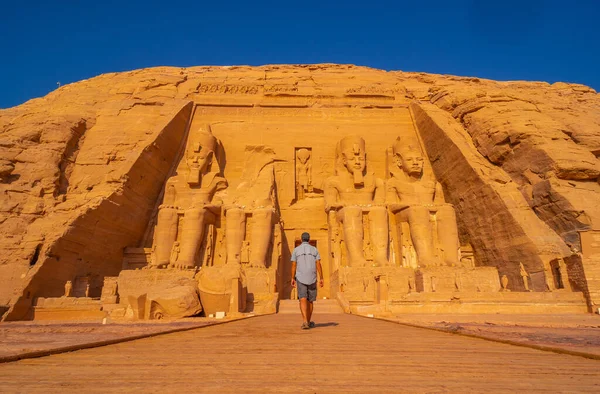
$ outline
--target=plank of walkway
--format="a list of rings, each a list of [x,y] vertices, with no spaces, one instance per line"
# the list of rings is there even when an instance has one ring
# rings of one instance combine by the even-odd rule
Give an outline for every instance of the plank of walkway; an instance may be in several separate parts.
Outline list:
[[[0,391],[5,392],[107,392],[111,391],[178,392],[309,392],[321,393],[342,392],[543,392],[600,392],[599,361],[502,344],[348,315],[317,315],[317,328],[301,331],[299,315],[272,315],[189,331],[97,348],[0,365]]]

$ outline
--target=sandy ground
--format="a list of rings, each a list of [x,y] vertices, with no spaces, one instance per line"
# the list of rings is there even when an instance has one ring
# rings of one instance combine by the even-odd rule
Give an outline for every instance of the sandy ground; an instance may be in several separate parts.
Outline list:
[[[457,333],[530,346],[554,349],[560,351],[581,353],[600,358],[600,315],[478,315],[406,314],[385,319],[392,321],[420,327],[432,328],[452,333]],[[0,360],[12,360],[17,356],[37,355],[94,346],[101,343],[123,341],[160,333],[197,328],[235,319],[218,320],[210,318],[191,318],[172,321],[111,322],[107,324],[84,322],[9,322],[0,324]],[[294,310],[298,320],[300,315]]]
[[[45,393],[55,391],[66,393],[148,392],[153,393],[187,392],[326,393],[385,393],[408,392],[412,393],[535,392],[600,392],[600,361],[489,341],[420,328],[409,327],[384,321],[342,314],[315,316],[316,328],[301,331],[299,314],[280,314],[236,321],[225,324],[55,355],[0,364],[0,387],[3,392]]]
[[[189,329],[220,323],[227,320],[219,320],[208,318],[192,318],[170,321],[112,322],[105,324],[98,322],[79,322],[75,321],[69,322],[60,321],[28,322],[5,322],[0,325],[0,360],[30,353],[45,352],[72,347],[77,347],[109,341],[118,341],[166,332]]]
[[[600,316],[591,314],[587,315],[458,315],[430,315],[406,314],[387,319],[398,322],[418,326],[438,329],[449,332],[467,334],[496,340],[507,341],[526,345],[555,348],[561,350],[586,353],[600,357]]]

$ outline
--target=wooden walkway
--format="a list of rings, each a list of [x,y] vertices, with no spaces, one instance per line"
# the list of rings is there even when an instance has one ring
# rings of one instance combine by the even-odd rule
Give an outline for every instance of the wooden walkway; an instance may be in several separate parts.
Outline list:
[[[225,324],[102,347],[0,365],[0,392],[161,392],[303,392],[320,393],[343,392],[419,392],[439,393],[448,392],[600,392],[600,361],[524,348],[422,329],[406,327],[392,323],[342,314],[316,314],[317,328],[300,331],[301,317],[296,314],[280,314],[237,321]]]

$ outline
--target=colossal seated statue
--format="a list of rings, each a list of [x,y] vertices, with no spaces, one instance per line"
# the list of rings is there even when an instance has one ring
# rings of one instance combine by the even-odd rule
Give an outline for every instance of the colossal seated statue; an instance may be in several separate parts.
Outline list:
[[[220,210],[220,205],[212,201],[216,192],[227,187],[227,181],[222,177],[218,154],[220,142],[211,134],[210,126],[206,125],[190,136],[190,142],[186,149],[185,156],[185,165],[178,168],[178,173],[170,178],[166,184],[163,202],[159,207],[157,222],[154,237],[154,256],[151,260],[150,268],[162,268],[171,267],[184,269],[193,268],[196,264],[197,253],[203,241],[206,224],[213,223]]]
[[[273,229],[274,221],[278,219],[276,210],[275,185],[275,180],[273,164],[275,160],[275,153],[271,148],[263,146],[247,146],[246,151],[246,159],[242,176],[242,181],[233,193],[227,198],[225,210],[226,222],[225,231],[227,255],[226,264],[242,264],[242,250],[244,245],[250,249],[248,261],[251,267],[266,267],[268,254],[273,236]],[[249,241],[246,241],[246,230],[248,217],[251,217],[252,224],[250,234]]]
[[[458,265],[458,253],[459,243],[455,212],[452,205],[445,203],[441,184],[436,181],[432,174],[424,174],[424,160],[417,141],[405,142],[398,137],[392,148],[393,157],[390,170],[391,178],[387,181],[386,194],[386,200],[389,208],[399,221],[403,221],[409,224],[411,238],[417,255],[419,267],[442,265],[452,266]],[[441,249],[443,265],[436,257],[436,245]]]
[[[342,225],[344,242],[347,254],[347,266],[364,266],[368,264],[364,251],[364,242],[363,213],[367,213],[369,224],[370,241],[373,253],[373,265],[388,265],[388,225],[387,212],[384,205],[385,195],[384,182],[366,171],[366,160],[365,141],[359,136],[350,136],[342,139],[338,144],[336,150],[336,162],[335,175],[327,179],[324,187],[325,209],[330,215],[335,211],[335,220]]]

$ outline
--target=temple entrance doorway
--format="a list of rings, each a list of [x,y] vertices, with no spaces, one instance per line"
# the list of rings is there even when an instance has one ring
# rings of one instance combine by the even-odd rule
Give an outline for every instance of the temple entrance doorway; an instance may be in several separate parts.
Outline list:
[[[295,240],[294,244],[294,248],[299,246],[303,242],[299,238]],[[311,239],[309,242],[310,245],[316,248],[317,248],[317,240],[315,240]]]

